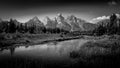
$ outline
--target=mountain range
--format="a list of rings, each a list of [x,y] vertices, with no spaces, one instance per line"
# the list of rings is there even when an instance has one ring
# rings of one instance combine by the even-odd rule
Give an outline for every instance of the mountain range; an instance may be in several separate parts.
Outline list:
[[[55,19],[51,19],[48,17],[46,17],[46,24],[43,23],[45,22],[40,21],[38,17],[36,16],[31,19],[28,21],[22,24],[25,24],[29,27],[34,25],[40,27],[45,27],[49,29],[50,28],[51,29],[58,28],[63,29],[69,31],[90,31],[94,30],[97,26],[97,25],[102,23],[107,24],[105,23],[110,21],[110,19],[109,19],[104,18],[106,19],[102,18],[104,19],[98,21],[95,23],[90,23],[86,21],[76,17],[74,15],[68,16],[66,19],[62,14],[58,14],[57,17],[53,18]],[[14,22],[14,23],[18,25],[19,23],[21,23],[16,20],[12,20],[12,19],[10,20]],[[116,14],[119,19],[120,19],[120,15],[118,14]],[[0,23],[1,22],[4,20],[0,19]],[[101,17],[97,18],[96,20],[100,18]]]
[[[87,22],[86,21],[76,17],[74,15],[68,16],[66,19],[62,14],[58,14],[56,18],[55,16],[54,21],[52,18],[52,20],[48,17],[47,16],[46,21],[47,25],[46,23],[45,27],[50,28],[58,28],[70,31],[85,31],[92,30],[96,28],[96,25],[91,23]]]

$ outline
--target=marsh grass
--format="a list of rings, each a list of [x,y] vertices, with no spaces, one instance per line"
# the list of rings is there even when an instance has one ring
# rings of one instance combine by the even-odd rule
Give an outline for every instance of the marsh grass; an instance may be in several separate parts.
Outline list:
[[[81,46],[79,50],[77,51],[73,51],[70,53],[70,57],[74,59],[78,59],[79,60],[77,64],[79,65],[84,64],[88,66],[89,68],[89,66],[96,67],[108,67],[112,68],[116,66],[119,66],[120,68],[120,60],[119,62],[120,58],[120,44],[119,40],[113,39],[112,40],[108,39],[108,40],[99,41],[95,41],[95,42],[90,41]]]

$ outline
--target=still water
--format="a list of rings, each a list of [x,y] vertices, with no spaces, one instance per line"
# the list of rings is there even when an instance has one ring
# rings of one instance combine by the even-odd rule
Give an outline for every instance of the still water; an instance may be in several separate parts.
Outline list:
[[[22,57],[22,58],[26,57],[31,59],[35,59],[37,60],[44,61],[41,63],[45,64],[43,63],[52,63],[50,64],[59,63],[68,64],[69,61],[70,64],[74,62],[76,60],[71,59],[69,56],[70,52],[77,50],[79,50],[82,45],[88,41],[86,40],[79,39],[75,40],[72,40],[60,42],[52,42],[44,44],[37,45],[27,46],[19,46],[15,47],[17,46],[8,47],[3,49],[2,47],[0,50],[0,61],[8,58],[12,59],[10,58]]]

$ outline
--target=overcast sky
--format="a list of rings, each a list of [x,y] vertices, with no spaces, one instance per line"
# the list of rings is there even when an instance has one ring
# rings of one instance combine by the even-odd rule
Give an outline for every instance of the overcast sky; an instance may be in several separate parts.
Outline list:
[[[17,19],[17,20],[21,22],[25,22],[29,20],[31,18],[35,16],[38,16],[40,20],[42,20],[47,16],[51,18],[55,17],[57,14],[58,13],[62,13],[64,17],[65,16],[70,15],[74,15],[87,21],[93,20],[92,19],[97,17],[106,15],[106,16],[111,14],[114,13],[120,13],[120,7],[119,3],[120,4],[119,0],[82,0],[76,1],[78,0],[71,0],[73,1],[69,0],[1,0],[0,3],[0,18],[4,19],[2,20],[7,20],[11,18]]]

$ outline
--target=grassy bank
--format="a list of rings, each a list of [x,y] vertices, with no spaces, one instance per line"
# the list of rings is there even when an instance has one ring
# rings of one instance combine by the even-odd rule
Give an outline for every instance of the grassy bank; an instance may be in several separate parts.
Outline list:
[[[7,34],[4,33],[0,34],[0,47],[9,46],[15,44],[24,45],[28,45],[43,44],[44,43],[56,41],[57,42],[58,41],[62,41],[74,39],[82,38],[84,36],[73,36],[58,34],[28,34],[30,33],[23,34],[19,33],[11,34]]]
[[[120,68],[120,60],[119,62],[120,58],[120,43],[119,36],[109,36],[109,38],[108,36],[106,40],[106,38],[97,40],[91,40],[89,41],[83,45],[82,45],[78,51],[73,51],[70,53],[70,57],[74,59],[77,59],[78,60],[77,65],[79,66],[80,64],[84,64],[88,66],[92,66],[96,67],[94,66],[101,67],[105,67],[109,68],[108,67],[112,68],[116,66],[119,66]]]
[[[55,41],[62,41],[76,39],[81,39],[94,40],[94,41],[98,40],[102,40],[103,38],[103,40],[108,39],[119,39],[119,36],[117,35],[110,36],[106,35],[100,36],[85,36],[87,35],[74,36],[67,34],[69,35],[57,34],[34,34],[24,33],[26,34],[19,33],[15,33],[11,34],[7,33],[6,35],[6,33],[2,33],[1,35],[0,33],[0,47],[5,46],[16,44],[26,44],[30,45],[31,43],[31,45],[35,44],[39,44]]]

